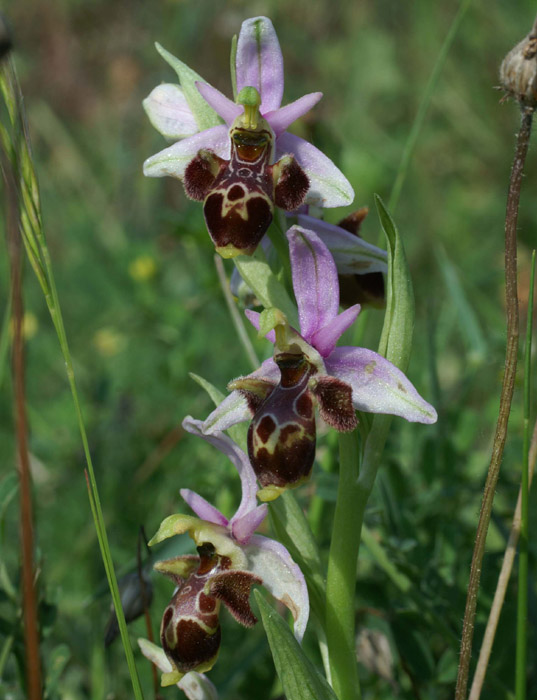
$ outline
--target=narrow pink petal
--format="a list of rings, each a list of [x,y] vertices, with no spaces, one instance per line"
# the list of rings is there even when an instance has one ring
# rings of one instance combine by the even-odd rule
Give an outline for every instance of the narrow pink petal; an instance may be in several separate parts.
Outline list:
[[[251,465],[248,457],[242,449],[230,438],[225,434],[221,432],[215,432],[209,435],[203,432],[203,423],[189,416],[184,419],[182,425],[187,431],[204,439],[225,454],[235,466],[239,474],[241,480],[242,494],[241,502],[237,511],[233,518],[239,518],[257,507],[256,494],[257,490],[255,474]]]
[[[271,21],[265,17],[257,17],[243,21],[238,39],[236,61],[237,92],[240,92],[243,87],[250,86],[255,87],[261,95],[261,105],[260,110],[262,114],[273,111],[279,108],[282,100],[284,79],[283,68],[283,59],[277,36]]]
[[[249,309],[245,309],[244,313],[253,326],[259,331],[260,324],[259,319],[260,315],[259,313]],[[266,334],[265,338],[274,344],[276,339],[274,330],[273,330]]]
[[[287,233],[290,249],[290,257],[292,269],[293,285],[298,308],[301,333],[305,340],[310,343],[315,333],[327,325],[337,316],[339,304],[339,286],[336,266],[326,246],[314,232],[294,225]]]
[[[240,517],[234,516],[230,523],[232,533],[236,540],[241,544],[246,544],[249,540],[255,531],[264,520],[268,512],[268,504],[264,504],[259,506]]]
[[[311,339],[311,343],[325,359],[334,351],[337,342],[341,336],[355,321],[360,311],[360,305],[358,304],[345,310],[325,326],[316,332]]]
[[[277,137],[285,131],[288,126],[308,112],[324,95],[320,92],[316,92],[305,95],[291,103],[274,111],[263,114],[264,118],[268,121],[276,136]]]
[[[201,149],[211,150],[222,158],[229,159],[230,153],[230,141],[227,126],[219,125],[203,131],[190,137],[178,142],[149,158],[144,163],[144,175],[151,177],[157,177],[170,176],[182,179],[187,166]]]
[[[436,422],[437,414],[434,408],[422,398],[404,374],[390,362],[377,353],[364,348],[342,347],[335,349],[329,358],[325,360],[327,372],[352,386],[352,397],[355,408],[366,412],[399,415],[411,422],[417,422],[429,424]]]
[[[163,84],[156,87],[143,102],[144,108],[152,124],[161,134],[170,139],[181,139],[196,134],[198,130],[197,123],[189,107],[182,90],[177,84]]]
[[[252,535],[250,541],[243,549],[248,561],[248,570],[262,579],[264,587],[278,600],[288,607],[292,614],[294,621],[294,634],[298,641],[302,640],[306,627],[309,615],[309,600],[306,582],[300,569],[291,557],[287,549],[280,543],[260,535]]]
[[[235,103],[224,95],[217,89],[206,83],[200,82],[196,82],[196,88],[205,100],[224,120],[229,127],[236,118],[244,111],[244,107]]]
[[[180,492],[181,496],[199,518],[206,521],[226,527],[228,524],[228,520],[223,514],[197,493],[189,489],[181,489]]]
[[[310,181],[310,189],[306,197],[305,203],[322,207],[332,207],[345,206],[351,204],[354,198],[353,188],[345,177],[329,158],[311,144],[297,136],[285,132],[276,141],[276,160],[285,154],[293,154],[306,173]]]
[[[318,234],[330,251],[334,259],[339,274],[359,274],[375,272],[387,273],[387,252],[365,241],[358,236],[354,235],[338,226],[326,222],[306,214],[297,214],[297,221],[299,225],[314,231]]]

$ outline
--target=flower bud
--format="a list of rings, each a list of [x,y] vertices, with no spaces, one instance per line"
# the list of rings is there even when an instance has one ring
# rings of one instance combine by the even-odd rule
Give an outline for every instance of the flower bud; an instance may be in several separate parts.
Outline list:
[[[500,69],[500,77],[501,87],[511,96],[518,100],[522,107],[533,109],[537,106],[537,19],[531,32],[509,52],[502,62]]]

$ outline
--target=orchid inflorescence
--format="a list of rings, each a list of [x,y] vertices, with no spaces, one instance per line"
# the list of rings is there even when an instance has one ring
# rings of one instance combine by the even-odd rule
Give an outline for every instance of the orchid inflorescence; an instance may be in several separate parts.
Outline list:
[[[186,417],[182,427],[221,450],[236,467],[241,481],[243,499],[230,520],[202,497],[187,488],[180,493],[197,517],[179,514],[166,517],[150,544],[188,532],[199,553],[160,561],[155,568],[173,580],[176,589],[161,622],[161,649],[143,639],[139,643],[144,654],[163,671],[162,685],[178,684],[191,697],[217,697],[213,685],[201,674],[213,667],[220,645],[219,609],[222,602],[238,622],[247,627],[257,622],[249,602],[252,585],[262,585],[293,613],[295,638],[302,640],[309,614],[308,592],[303,574],[283,544],[255,533],[268,514],[268,502],[310,478],[316,451],[316,406],[324,423],[340,432],[352,431],[359,425],[356,411],[397,415],[413,422],[434,423],[437,412],[419,394],[403,373],[383,356],[366,348],[336,345],[358,317],[361,304],[340,297],[340,284],[351,278],[355,280],[354,300],[382,305],[387,253],[361,239],[357,232],[367,210],[361,209],[336,225],[321,220],[322,208],[352,204],[354,194],[351,185],[331,160],[310,143],[286,131],[288,126],[312,108],[323,95],[316,91],[282,107],[284,62],[271,20],[260,16],[242,23],[232,67],[233,100],[229,99],[157,44],[158,51],[176,71],[181,85],[163,84],[154,89],[143,104],[153,125],[174,144],[145,161],[144,173],[150,177],[171,176],[182,180],[187,197],[202,202],[206,226],[218,253],[225,258],[255,255],[271,274],[265,258],[275,254],[265,236],[271,225],[286,233],[292,285],[298,309],[294,319],[264,297],[264,311],[245,310],[247,318],[274,346],[273,354],[256,371],[229,382],[230,393],[204,421]],[[223,432],[241,421],[250,421],[244,450]],[[238,277],[239,263],[231,285],[247,284]],[[254,300],[257,285],[248,278]]]

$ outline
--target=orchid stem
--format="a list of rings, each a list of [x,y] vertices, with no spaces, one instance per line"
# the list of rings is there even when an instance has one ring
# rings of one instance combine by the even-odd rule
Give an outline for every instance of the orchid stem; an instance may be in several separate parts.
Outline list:
[[[357,482],[360,465],[360,456],[357,431],[339,435],[340,459],[340,468],[338,492],[328,566],[326,592],[326,630],[333,689],[340,700],[360,700],[361,696],[355,649],[355,592],[357,563],[361,531],[365,508],[365,499],[359,499],[359,486]],[[362,507],[356,507],[359,500]]]
[[[260,364],[253,346],[247,332],[242,318],[238,310],[232,295],[226,276],[222,259],[219,255],[214,255],[214,261],[221,288],[232,320],[243,348],[253,370],[257,370]]]

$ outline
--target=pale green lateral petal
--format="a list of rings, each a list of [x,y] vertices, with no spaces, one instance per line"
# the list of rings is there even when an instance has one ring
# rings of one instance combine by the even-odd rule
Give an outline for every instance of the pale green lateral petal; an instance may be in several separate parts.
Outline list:
[[[246,559],[241,547],[232,540],[227,528],[188,515],[176,514],[168,517],[162,522],[158,531],[148,544],[152,546],[170,537],[188,532],[190,536],[198,546],[208,542],[212,543],[217,553],[221,556],[226,556],[231,559],[233,568],[245,568]]]

